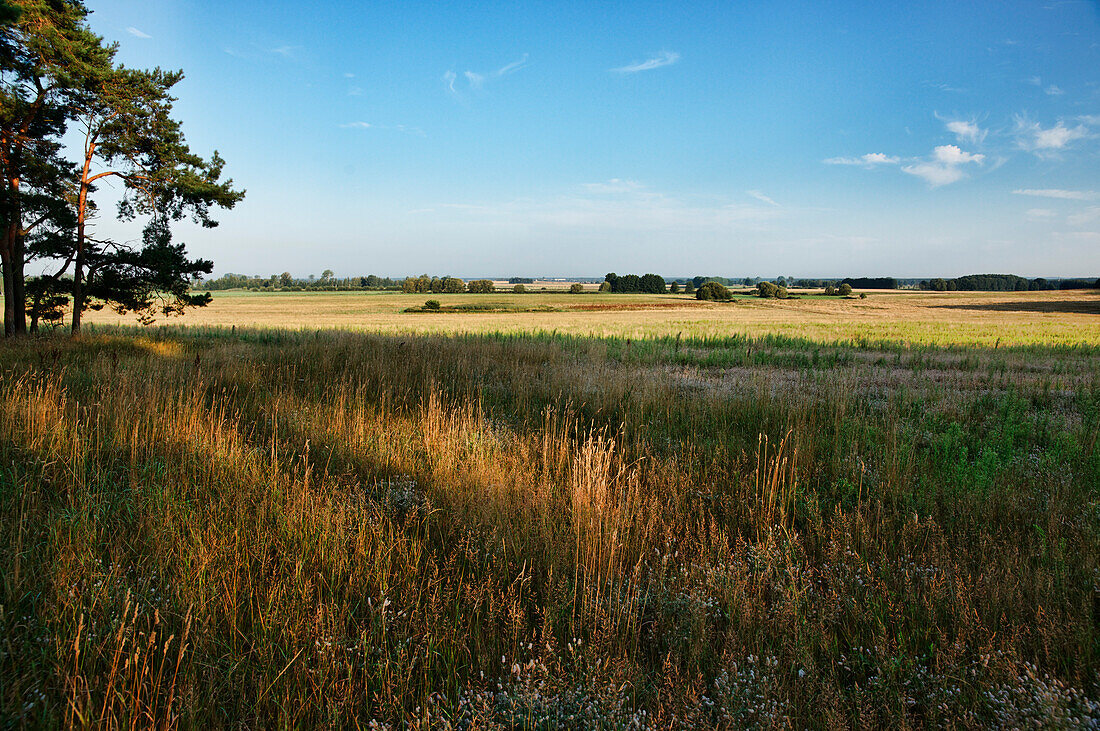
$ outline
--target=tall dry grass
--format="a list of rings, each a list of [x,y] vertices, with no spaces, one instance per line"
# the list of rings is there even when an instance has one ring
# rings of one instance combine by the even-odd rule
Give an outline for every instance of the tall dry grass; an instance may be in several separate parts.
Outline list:
[[[1100,522],[1097,365],[1070,352],[987,353],[853,348],[807,367],[811,344],[779,340],[687,345],[534,337],[410,338],[327,333],[163,331],[159,338],[121,333],[2,346],[0,396],[0,552],[5,568],[0,629],[0,711],[8,725],[84,727],[366,726],[577,727],[1075,726],[1098,721]],[[737,356],[736,366],[700,365]]]

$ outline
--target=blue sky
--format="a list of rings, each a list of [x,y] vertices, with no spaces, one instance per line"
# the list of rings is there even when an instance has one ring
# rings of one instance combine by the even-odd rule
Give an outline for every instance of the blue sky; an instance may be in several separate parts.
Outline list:
[[[177,237],[226,273],[404,274],[599,276],[607,271],[776,276],[888,275],[945,276],[994,271],[1036,275],[1100,275],[1100,10],[1096,1],[932,3],[439,3],[267,2],[175,0],[90,0],[92,28],[121,45],[119,59],[131,66],[183,68],[176,109],[192,147],[205,155],[218,148],[248,198],[211,232],[184,226]],[[106,220],[102,230],[124,231]]]

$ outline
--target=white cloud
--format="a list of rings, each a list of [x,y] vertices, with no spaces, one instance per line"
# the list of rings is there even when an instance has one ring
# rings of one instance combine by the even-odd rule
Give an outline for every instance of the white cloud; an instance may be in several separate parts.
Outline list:
[[[1052,96],[1059,96],[1065,93],[1061,88],[1055,85],[1049,85],[1045,90],[1045,94]]]
[[[464,75],[472,89],[481,89],[486,78],[482,75],[471,71],[465,71]]]
[[[931,162],[922,162],[902,167],[903,172],[923,178],[932,187],[938,187],[955,182],[965,177],[964,173],[955,166]]]
[[[841,165],[855,165],[869,167],[886,164],[897,164],[901,161],[898,157],[888,156],[882,153],[868,153],[856,158],[848,157],[837,157],[825,159],[824,164]]]
[[[152,36],[146,33],[135,27],[131,26],[126,28],[126,30],[129,34],[138,38],[145,39],[151,39]]]
[[[1092,206],[1079,213],[1071,215],[1067,218],[1068,225],[1079,226],[1084,225],[1100,219],[1100,207],[1096,206]]]
[[[750,196],[760,201],[776,207],[781,206],[774,199],[757,190],[749,190],[745,192]]]
[[[296,52],[302,48],[301,46],[293,45],[285,45],[270,49],[270,52],[285,58],[290,58],[295,55]]]
[[[1055,153],[1068,147],[1072,142],[1089,137],[1089,130],[1083,123],[1073,127],[1067,127],[1063,121],[1059,121],[1054,127],[1044,128],[1037,122],[1032,122],[1019,115],[1016,119],[1016,140],[1018,148],[1041,155]]]
[[[971,163],[980,164],[984,161],[984,155],[965,152],[953,144],[935,147],[931,160],[918,162],[902,167],[903,172],[922,178],[933,188],[953,183],[967,176],[960,166]]]
[[[355,86],[348,88],[347,96],[361,96],[365,93],[362,88]]]
[[[341,124],[338,127],[346,129],[369,129],[395,131],[418,136],[425,136],[423,130],[418,127],[411,127],[403,124],[389,125],[384,125],[374,124],[364,121],[355,121]]]
[[[974,121],[956,120],[946,120],[946,129],[955,135],[958,141],[962,143],[978,144],[982,143],[987,135],[988,131],[983,129]]]
[[[1011,192],[1015,194],[1057,199],[1070,200],[1092,200],[1100,198],[1100,193],[1093,191],[1083,191],[1060,189],[1017,189]]]
[[[642,62],[635,63],[625,66],[611,69],[612,72],[621,73],[633,73],[655,69],[670,65],[676,63],[680,58],[680,54],[675,52],[665,51],[657,55]]]
[[[343,74],[344,78],[349,79],[355,78],[355,74],[350,72],[347,72]]]
[[[973,162],[981,164],[985,157],[983,154],[975,154],[966,152],[954,145],[945,145],[941,146],[937,146],[934,151],[934,157],[936,161],[949,165],[959,165]]]
[[[1035,86],[1042,86],[1042,81],[1040,76],[1032,76],[1024,79],[1024,83],[1026,83]]]
[[[582,185],[582,188],[591,193],[598,194],[609,194],[635,192],[641,190],[644,186],[635,181],[613,178],[603,183],[587,183]]]
[[[1027,209],[1026,213],[1027,217],[1034,219],[1044,219],[1053,217],[1057,215],[1057,212],[1051,209],[1038,208]]]
[[[442,79],[447,85],[450,93],[454,95],[459,94],[455,88],[455,83],[457,76],[453,70],[448,70],[443,74]]]
[[[500,77],[519,70],[525,67],[528,59],[528,54],[524,53],[521,59],[508,64],[502,67],[495,72],[495,76]]]

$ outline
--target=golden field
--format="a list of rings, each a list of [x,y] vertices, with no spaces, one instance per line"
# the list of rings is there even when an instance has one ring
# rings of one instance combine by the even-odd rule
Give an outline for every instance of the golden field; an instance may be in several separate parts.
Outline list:
[[[867,299],[826,297],[807,292],[802,299],[782,301],[740,296],[730,303],[701,303],[689,295],[632,295],[547,293],[474,295],[410,295],[382,292],[285,293],[215,292],[212,305],[191,312],[178,323],[186,325],[358,330],[383,333],[441,333],[536,332],[635,338],[671,336],[786,335],[826,342],[860,340],[942,345],[1051,344],[1100,344],[1100,292],[1086,291],[1015,293],[985,293],[869,292]],[[527,309],[554,308],[552,312],[491,312],[403,313],[406,308],[421,306],[428,299],[438,300],[443,306],[475,304]],[[88,323],[121,324],[129,320],[107,311],[88,314]]]

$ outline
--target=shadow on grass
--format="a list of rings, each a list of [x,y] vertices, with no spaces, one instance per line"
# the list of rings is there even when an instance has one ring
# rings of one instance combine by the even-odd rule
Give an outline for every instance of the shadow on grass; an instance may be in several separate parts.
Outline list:
[[[973,311],[1007,312],[1052,313],[1100,314],[1100,296],[1088,299],[1045,301],[1020,301],[984,302],[964,304],[943,304],[931,305],[929,307]]]

